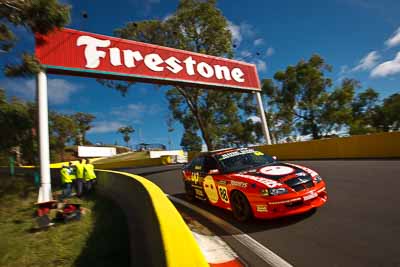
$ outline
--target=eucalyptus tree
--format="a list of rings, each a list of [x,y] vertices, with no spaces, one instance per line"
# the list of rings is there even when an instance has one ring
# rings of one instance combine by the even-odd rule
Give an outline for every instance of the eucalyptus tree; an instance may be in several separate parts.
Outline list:
[[[247,118],[243,108],[244,100],[247,96],[238,93],[216,90],[206,90],[202,88],[193,88],[189,86],[172,86],[166,92],[166,96],[169,102],[169,107],[173,118],[181,123],[184,128],[184,134],[181,143],[186,148],[199,148],[202,139],[207,146],[209,150],[232,145],[240,141],[245,144],[256,142],[261,134],[254,134],[255,123]],[[228,28],[228,21],[217,7],[215,0],[181,0],[175,12],[165,20],[150,20],[129,22],[123,27],[115,30],[115,35],[122,38],[139,41],[216,56],[220,56],[229,58],[233,56],[232,43],[232,34]],[[104,85],[120,90],[124,95],[133,83],[124,83],[101,80]],[[200,132],[201,139],[197,137]]]
[[[126,143],[127,147],[129,146],[129,142],[131,138],[131,134],[135,132],[136,131],[132,128],[134,127],[128,126],[124,126],[126,127],[121,127],[118,129],[118,133],[121,133],[123,136],[123,138]]]

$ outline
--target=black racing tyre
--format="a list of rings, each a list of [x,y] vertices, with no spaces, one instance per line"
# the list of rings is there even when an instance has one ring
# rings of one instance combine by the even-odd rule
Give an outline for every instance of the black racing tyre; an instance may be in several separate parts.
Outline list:
[[[233,215],[237,221],[243,222],[247,221],[252,217],[252,213],[251,208],[248,201],[246,197],[242,192],[238,191],[234,191],[233,193],[232,191],[230,202],[231,200],[231,206],[233,214]]]
[[[185,195],[187,200],[190,201],[194,201],[195,199],[195,192],[193,188],[190,184],[186,182],[185,185]]]

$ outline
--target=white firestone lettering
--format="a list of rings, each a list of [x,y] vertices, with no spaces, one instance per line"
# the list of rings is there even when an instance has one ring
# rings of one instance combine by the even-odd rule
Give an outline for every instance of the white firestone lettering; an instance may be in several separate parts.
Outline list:
[[[239,68],[235,68],[233,69],[232,70],[232,76],[235,81],[239,82],[243,82],[245,81],[243,77],[244,75],[243,71]]]
[[[215,65],[215,72],[216,78],[220,80],[225,78],[225,80],[231,80],[230,71],[229,73],[229,68],[225,66]]]
[[[138,61],[143,60],[143,57],[140,52],[136,51],[128,50],[123,50],[124,58],[124,65],[129,68],[135,67],[135,60]]]
[[[166,60],[164,61],[169,65],[166,68],[172,72],[176,74],[176,73],[180,72],[183,68],[179,63],[181,63],[181,61],[174,57],[170,57]]]
[[[110,61],[113,66],[118,66],[122,65],[121,60],[120,50],[117,48],[111,48],[109,49],[110,51]]]
[[[194,64],[196,64],[196,62],[191,56],[187,58],[183,61],[185,63],[186,67],[187,74],[193,76],[191,75],[195,75],[194,68]]]
[[[102,51],[98,51],[97,48],[100,47],[106,48],[106,47],[110,46],[111,42],[108,40],[101,40],[93,37],[87,36],[80,36],[77,40],[77,46],[86,45],[84,53],[85,55],[86,62],[86,66],[84,67],[91,68],[97,68],[100,64],[100,58],[105,58],[106,54],[106,52]]]
[[[212,67],[206,63],[204,62],[200,62],[197,66],[197,70],[200,75],[206,78],[210,78],[214,75],[214,71]]]
[[[156,72],[160,72],[164,70],[164,67],[173,73],[178,73],[185,68],[186,74],[190,76],[196,75],[195,69],[199,75],[206,78],[211,78],[214,76],[219,80],[224,80],[229,81],[233,79],[237,82],[242,83],[245,81],[243,71],[239,68],[233,68],[231,71],[227,66],[215,65],[213,66],[205,62],[201,62],[197,63],[191,56],[182,61],[173,56],[165,60],[162,59],[159,54],[154,53],[143,56],[140,51],[134,51],[127,49],[129,50],[123,50],[123,64],[128,68],[136,67],[137,60],[138,61],[144,60],[145,66]],[[103,40],[84,35],[78,38],[76,42],[77,46],[85,45],[84,53],[86,62],[85,68],[93,69],[99,67],[101,58],[106,58],[107,52],[105,51],[98,50],[98,48],[108,48],[111,44],[111,40]],[[115,46],[108,49],[110,56],[110,63],[114,66],[122,66],[121,50]],[[183,61],[185,67],[181,66]]]
[[[149,54],[145,56],[144,61],[147,67],[148,67],[152,70],[158,72],[160,72],[164,70],[164,67],[160,66],[159,65],[164,62],[161,57],[157,54],[153,53],[154,54]]]

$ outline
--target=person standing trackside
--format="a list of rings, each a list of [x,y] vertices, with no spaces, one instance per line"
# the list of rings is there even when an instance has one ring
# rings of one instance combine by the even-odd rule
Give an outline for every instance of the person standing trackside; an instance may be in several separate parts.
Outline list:
[[[96,179],[96,175],[94,171],[94,167],[93,164],[90,163],[88,159],[84,165],[84,177],[86,184],[86,190],[87,192],[91,191],[93,183],[94,183],[94,179]]]
[[[81,159],[81,161],[76,163],[75,162],[76,172],[76,179],[75,184],[76,188],[75,188],[77,195],[77,197],[81,197],[82,196],[84,180],[84,159]]]
[[[69,164],[67,163],[68,164],[63,164],[63,165],[60,171],[61,176],[61,180],[63,187],[63,198],[65,198],[70,197],[71,193],[72,180],[70,174]]]

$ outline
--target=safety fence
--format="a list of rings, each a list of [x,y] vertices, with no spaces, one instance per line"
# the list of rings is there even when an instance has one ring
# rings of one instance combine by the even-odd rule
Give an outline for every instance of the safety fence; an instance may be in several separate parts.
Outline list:
[[[98,182],[97,190],[113,200],[122,208],[127,217],[129,227],[130,239],[130,251],[133,266],[208,266],[206,261],[192,234],[179,213],[160,188],[151,182],[144,178],[136,175],[114,171],[104,170],[96,170]]]

